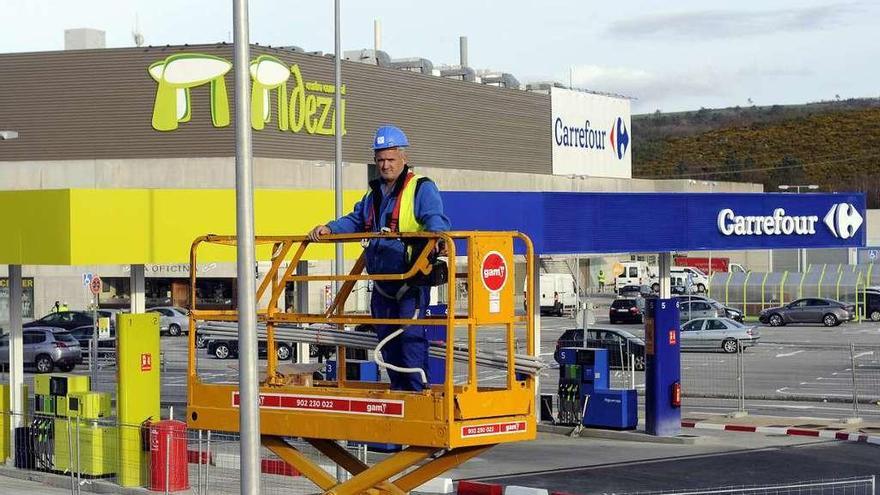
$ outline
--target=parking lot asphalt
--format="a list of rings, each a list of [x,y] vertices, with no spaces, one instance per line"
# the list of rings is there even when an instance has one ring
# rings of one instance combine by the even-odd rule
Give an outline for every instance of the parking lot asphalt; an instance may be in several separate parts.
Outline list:
[[[880,446],[809,439],[717,432],[701,433],[709,442],[695,445],[664,445],[566,437],[557,435],[543,435],[535,442],[525,445],[499,446],[454,471],[456,478],[501,484],[525,486],[572,494],[598,494],[782,484],[856,476],[868,476],[880,473],[880,466],[877,462]]]
[[[694,445],[664,445],[542,434],[536,442],[500,446],[456,469],[451,475],[454,479],[476,479],[587,494],[788,482],[799,480],[880,473],[879,446],[793,437],[697,430],[684,431],[707,440]],[[744,352],[748,412],[790,419],[792,424],[809,422],[810,418],[842,419],[853,415],[852,405],[845,400],[852,394],[852,380],[848,342],[866,346],[860,359],[870,362],[880,356],[880,323],[862,323],[830,328],[806,326],[763,328],[761,344]],[[684,353],[681,358],[685,394],[683,415],[722,415],[737,408],[736,401],[723,397],[735,383],[735,356],[719,353]],[[162,403],[180,408],[186,401],[186,338],[163,337]],[[542,358],[551,366],[542,371],[542,391],[555,394],[558,369],[551,364],[557,337],[577,324],[571,317],[542,317]],[[237,360],[219,360],[200,350],[198,355],[199,371],[204,378],[215,381],[236,381]],[[880,393],[880,366],[858,370],[867,377],[858,382],[861,394]],[[487,328],[477,335],[480,349],[497,350],[505,346],[502,332]],[[115,390],[116,368],[110,365],[99,373],[98,390]],[[859,413],[867,422],[880,420],[880,405],[868,402],[861,404]],[[505,373],[494,370],[481,370],[480,383],[500,382]],[[632,379],[626,371],[613,371],[615,384],[626,384]],[[642,325],[614,325],[641,336]],[[633,375],[637,386],[643,386],[643,373]],[[463,367],[458,367],[456,380],[466,379]],[[596,325],[608,326],[607,319],[599,315]],[[32,383],[32,370],[27,371],[25,380]],[[697,394],[687,396],[688,387]],[[19,488],[9,485],[10,494]],[[82,366],[76,372],[87,373]]]
[[[859,415],[880,418],[880,323],[849,323],[833,328],[810,326],[760,327],[761,341],[758,346],[746,349],[743,355],[747,409],[757,414],[812,416],[831,418],[853,415],[852,399],[853,379],[849,342],[857,344],[856,384],[860,400]],[[737,376],[736,356],[717,352],[683,352],[682,357],[682,375],[686,411],[725,412],[736,408]],[[186,369],[187,357],[186,338],[162,336],[161,343],[165,369],[162,374],[162,403],[180,406],[185,405],[187,384]],[[541,356],[548,366],[541,374],[542,393],[556,394],[558,368],[553,359],[557,338],[567,329],[576,327],[577,323],[573,318],[544,316],[542,320]],[[236,381],[238,376],[236,359],[220,360],[199,349],[198,364],[200,376],[209,381]],[[489,328],[479,330],[478,347],[482,350],[504,350],[506,345],[503,331]],[[639,390],[644,386],[644,373],[636,372],[632,378],[627,371],[613,370],[612,383],[618,387],[630,386],[632,381]],[[98,390],[115,391],[116,370],[113,365],[99,371]],[[505,375],[504,371],[480,368],[480,382],[484,384],[501,384]],[[610,325],[600,312],[595,325],[628,330],[639,337],[643,335],[642,325]],[[466,367],[458,366],[456,381],[466,380]],[[457,342],[466,343],[464,332],[457,332]],[[26,382],[32,383],[32,369],[26,371]],[[86,373],[87,369],[81,365],[75,372]]]

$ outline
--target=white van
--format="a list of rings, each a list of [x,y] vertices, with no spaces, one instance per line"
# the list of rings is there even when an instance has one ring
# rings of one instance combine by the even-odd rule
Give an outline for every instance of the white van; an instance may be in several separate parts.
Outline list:
[[[670,268],[670,274],[673,285],[679,285],[687,287],[690,280],[690,293],[705,293],[709,285],[708,276],[698,268],[687,266],[674,266]]]
[[[656,280],[656,275],[651,267],[644,261],[624,261],[615,266],[614,276],[615,290],[618,291],[625,286],[630,285],[649,285]]]
[[[644,261],[627,261],[619,263],[620,269],[616,272],[615,287],[618,291],[626,285],[649,285],[654,292],[659,291],[659,277],[655,267],[650,266]],[[686,266],[672,266],[670,270],[671,285],[687,287],[690,278],[690,289],[692,293],[705,292],[709,285],[707,276],[697,268]]]
[[[576,307],[578,303],[578,298],[575,278],[572,274],[556,273],[540,274],[540,309],[542,314],[552,314],[557,316],[561,316],[568,310]],[[528,300],[527,287],[524,285],[523,291],[526,296],[526,300]]]

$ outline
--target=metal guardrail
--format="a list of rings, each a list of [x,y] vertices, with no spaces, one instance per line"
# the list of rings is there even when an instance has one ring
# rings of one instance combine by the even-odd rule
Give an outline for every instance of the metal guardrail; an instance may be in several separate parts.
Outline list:
[[[837,346],[825,345],[804,346],[798,344],[795,353],[809,352],[820,353],[825,359],[830,358],[826,376],[818,376],[815,370],[798,371],[796,367],[787,369],[785,376],[777,378],[751,364],[755,354],[741,346],[736,354],[682,352],[681,360],[682,393],[684,397],[736,400],[736,410],[745,412],[749,405],[765,400],[828,402],[851,405],[851,418],[859,418],[865,405],[880,405],[880,346],[863,345],[851,343]],[[786,354],[783,348],[780,353]]]
[[[786,484],[730,486],[725,487],[643,492],[632,492],[627,495],[876,495],[876,476],[863,477],[843,478],[827,480],[804,481]]]

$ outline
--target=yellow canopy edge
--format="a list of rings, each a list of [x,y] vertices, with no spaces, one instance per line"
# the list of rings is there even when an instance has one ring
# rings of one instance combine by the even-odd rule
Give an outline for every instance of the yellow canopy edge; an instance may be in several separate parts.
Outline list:
[[[45,265],[142,264],[185,263],[189,261],[190,246],[196,237],[207,234],[235,235],[235,195],[233,190],[187,189],[63,189],[59,190],[0,191],[0,233],[0,264]],[[257,235],[299,235],[333,218],[333,190],[255,190],[255,229]],[[199,251],[199,262],[228,262],[236,260],[234,247],[207,246]],[[307,260],[333,259],[333,246],[315,246],[307,251]],[[363,195],[364,191],[345,191],[344,209],[347,213]],[[346,258],[356,258],[361,246],[348,245],[345,252]],[[257,259],[269,259],[270,245],[257,249]]]

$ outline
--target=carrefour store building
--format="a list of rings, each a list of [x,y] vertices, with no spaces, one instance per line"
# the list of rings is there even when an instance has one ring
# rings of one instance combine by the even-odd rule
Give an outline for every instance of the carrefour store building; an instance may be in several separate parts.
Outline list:
[[[508,88],[351,61],[343,62],[342,107],[334,107],[333,58],[253,45],[251,51],[253,148],[257,197],[257,228],[270,223],[275,232],[298,233],[331,217],[335,118],[342,119],[345,202],[349,206],[360,198],[372,173],[371,137],[376,127],[390,122],[405,130],[411,143],[409,160],[419,173],[431,177],[443,191],[574,192],[706,192],[711,185],[687,180],[633,180],[631,156],[639,138],[632,133],[629,100],[553,87],[538,91]],[[110,238],[118,231],[132,230],[132,216],[118,211],[120,195],[144,206],[143,224],[174,223],[190,236],[183,240],[154,239],[155,246],[131,246],[137,250],[147,250],[152,263],[145,265],[147,305],[186,304],[189,284],[188,247],[205,218],[223,218],[224,233],[233,233],[234,154],[232,60],[231,44],[0,54],[0,130],[16,130],[18,139],[0,141],[0,199],[7,205],[33,204],[33,211],[3,211],[7,222],[36,235],[40,229],[70,229],[69,238]],[[101,306],[129,307],[129,263],[118,248],[113,252],[51,258],[24,267],[26,318],[39,317],[57,300],[68,302],[72,309],[85,307],[89,299],[82,283],[84,273],[100,274],[105,283]],[[197,296],[204,306],[229,307],[235,302],[234,263],[222,262],[199,265]],[[717,253],[760,270],[772,263],[765,251]],[[583,275],[594,280],[599,268],[630,257],[630,253],[611,253],[604,257],[581,261]],[[712,192],[761,192],[760,184],[712,183]],[[72,218],[82,211],[91,211],[91,224],[74,223]],[[322,287],[311,287],[313,304],[321,304]],[[330,266],[328,260],[311,260],[317,271]],[[52,209],[51,201],[65,201],[66,210]],[[601,223],[599,229],[617,230],[628,227]]]

